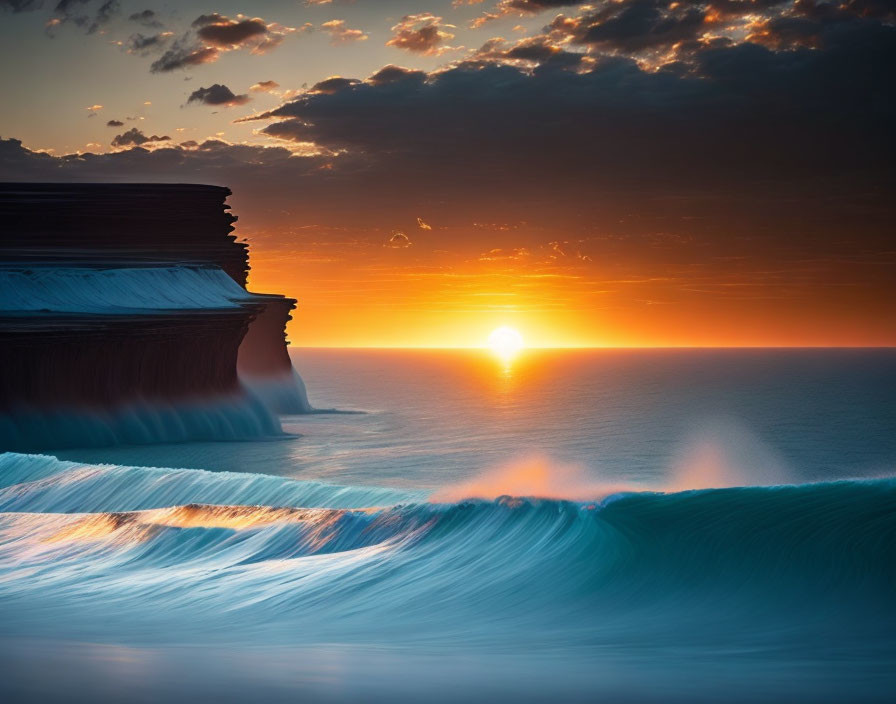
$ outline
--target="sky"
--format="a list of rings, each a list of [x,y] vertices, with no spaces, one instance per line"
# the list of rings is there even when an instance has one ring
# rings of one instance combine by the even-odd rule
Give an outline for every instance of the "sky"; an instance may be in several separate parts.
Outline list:
[[[312,0],[195,3],[116,0],[0,0],[0,180],[198,182],[229,186],[238,235],[251,243],[250,289],[288,294],[300,301],[287,331],[297,346],[477,346],[500,324],[515,327],[532,346],[739,346],[896,345],[896,222],[894,218],[896,3],[890,0],[800,1],[754,0],[596,0],[586,5],[555,0]]]

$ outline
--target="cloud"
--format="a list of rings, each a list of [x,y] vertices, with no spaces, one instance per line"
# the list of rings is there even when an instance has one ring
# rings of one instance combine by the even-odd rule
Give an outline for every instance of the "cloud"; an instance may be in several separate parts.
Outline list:
[[[503,0],[498,6],[524,14],[534,14],[560,7],[579,4],[576,0]]]
[[[190,103],[196,102],[208,105],[221,106],[236,106],[246,104],[250,99],[247,94],[237,95],[232,92],[228,87],[222,84],[214,84],[206,88],[201,87],[191,93],[187,102]]]
[[[159,28],[163,26],[156,12],[149,9],[147,9],[142,11],[131,14],[128,19],[143,26],[151,28]]]
[[[405,233],[398,231],[393,231],[389,239],[382,245],[385,247],[397,249],[403,249],[411,246],[413,244]]]
[[[154,73],[162,73],[215,62],[223,53],[245,49],[254,54],[264,54],[281,44],[288,34],[296,32],[296,28],[284,26],[274,22],[267,23],[259,17],[249,18],[238,15],[235,19],[216,13],[198,16],[191,24],[191,29],[175,42],[170,49],[151,65],[150,70]]]
[[[363,30],[355,29],[351,29],[346,26],[345,20],[331,20],[321,24],[321,28],[329,34],[333,43],[340,43],[356,41],[363,41],[369,39],[368,35]]]
[[[521,39],[511,44],[500,38],[490,40],[471,56],[469,62],[484,61],[497,62],[520,66],[539,65],[545,67],[575,68],[593,62],[593,58],[584,53],[568,51],[565,46],[554,42],[550,37],[541,35],[533,37]]]
[[[414,70],[390,64],[382,68],[367,79],[367,83],[371,85],[378,86],[407,81],[423,82],[427,77],[426,72],[419,70]]]
[[[851,0],[838,4],[829,3],[799,2],[780,13],[767,16],[753,17],[746,27],[749,32],[748,41],[779,50],[797,47],[821,48],[824,36],[839,25],[849,24],[859,18],[872,18],[891,24],[896,20],[896,4],[880,0]]]
[[[59,0],[53,11],[53,16],[46,26],[48,35],[52,37],[52,33],[55,28],[65,24],[72,24],[84,30],[88,34],[92,34],[98,31],[112,19],[120,10],[120,4],[118,0],[103,0],[95,3],[91,0]],[[29,4],[26,9],[30,9],[33,5]]]
[[[169,136],[161,136],[153,135],[148,137],[141,131],[137,128],[131,128],[131,129],[113,138],[111,144],[116,147],[139,146],[147,143],[165,141],[171,140]]]
[[[279,45],[287,35],[296,31],[294,27],[288,27],[275,23],[267,23],[259,17],[248,18],[238,15],[235,20],[216,13],[199,16],[192,24],[200,40],[223,50],[234,50],[248,47],[253,54],[263,54]]]
[[[405,15],[400,22],[392,27],[394,35],[385,45],[416,53],[427,54],[438,54],[451,48],[443,46],[444,42],[454,38],[452,33],[445,31],[446,27],[453,29],[453,25],[442,25],[442,18],[428,13]]]
[[[548,10],[580,4],[575,0],[500,0],[493,10],[485,12],[470,23],[471,28],[478,28],[488,23],[511,15],[522,16],[532,16]],[[466,4],[480,4],[472,1]]]
[[[189,41],[177,40],[171,49],[167,50],[162,56],[151,64],[151,73],[163,73],[213,62],[218,59],[220,52],[217,48],[200,46]]]
[[[106,126],[109,127],[120,127],[124,125],[124,122],[121,121],[116,119],[110,119],[112,120],[107,121]]]
[[[779,52],[748,42],[727,45],[697,44],[688,48],[686,65],[678,58],[660,70],[646,69],[630,58],[592,55],[586,64],[546,37],[491,49],[491,55],[426,74],[389,65],[360,83],[342,78],[254,118],[273,120],[260,131],[287,142],[314,143],[326,152],[345,152],[374,161],[395,179],[427,179],[431,190],[473,188],[473,183],[501,185],[502,192],[530,193],[548,173],[554,190],[561,181],[572,190],[650,181],[655,188],[687,183],[692,188],[717,188],[724,183],[735,189],[773,181],[796,183],[839,166],[841,174],[858,170],[884,178],[883,145],[890,144],[890,120],[896,118],[894,101],[875,98],[887,94],[888,75],[896,66],[896,29],[883,23],[859,20],[828,27],[821,51],[797,47]],[[526,66],[505,65],[510,56],[525,57]]]
[[[128,39],[123,45],[128,53],[144,55],[159,50],[164,46],[171,34],[166,32],[156,34],[147,36],[140,33],[131,34]]]
[[[351,87],[360,83],[359,79],[351,79],[338,76],[334,76],[328,78],[313,85],[309,92],[314,93],[331,95]]]
[[[894,162],[892,135],[896,106],[890,86],[896,63],[896,27],[855,13],[847,19],[820,21],[818,49],[799,45],[780,50],[732,35],[724,42],[684,41],[666,61],[588,51],[589,60],[566,66],[553,63],[559,52],[573,53],[550,32],[530,44],[499,42],[477,56],[428,73],[389,65],[363,80],[329,79],[264,114],[260,132],[278,140],[262,147],[211,140],[183,146],[169,142],[130,144],[108,154],[74,154],[55,157],[26,149],[14,139],[0,142],[0,177],[22,180],[128,180],[216,183],[230,186],[243,223],[255,218],[299,241],[298,226],[316,224],[364,228],[370,250],[386,256],[396,254],[383,246],[396,223],[416,223],[420,213],[439,226],[419,236],[409,251],[452,250],[478,262],[482,253],[501,250],[480,266],[552,266],[534,276],[590,267],[623,281],[627,262],[650,262],[656,276],[670,278],[700,261],[732,287],[714,287],[712,301],[731,294],[744,278],[744,258],[760,257],[763,280],[778,277],[787,285],[813,276],[843,298],[836,306],[856,311],[882,306],[894,296],[892,241]],[[814,297],[804,297],[799,314],[811,315]]]
[[[270,92],[275,90],[280,87],[280,84],[275,81],[271,80],[267,80],[265,81],[261,81],[257,83],[252,85],[249,90],[253,92]]]
[[[0,0],[0,10],[9,11],[15,13],[31,11],[40,8],[42,4],[42,0]]]
[[[566,39],[575,43],[632,53],[661,46],[670,46],[676,43],[696,39],[703,33],[707,10],[702,6],[659,0],[621,0],[620,2],[600,6],[577,17],[569,18],[560,15],[551,23],[550,28],[564,35]]]
[[[217,14],[200,16],[192,24],[200,38],[208,43],[218,47],[230,47],[239,46],[249,41],[254,41],[268,32],[266,24],[259,18],[232,20]]]

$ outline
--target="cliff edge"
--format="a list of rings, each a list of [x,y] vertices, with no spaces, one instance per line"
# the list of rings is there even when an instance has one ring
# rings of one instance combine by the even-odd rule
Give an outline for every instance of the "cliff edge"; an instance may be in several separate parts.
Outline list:
[[[249,266],[247,246],[231,235],[235,219],[225,202],[230,189],[212,186],[161,184],[2,184],[0,193],[0,450],[29,450],[128,443],[245,439],[281,433],[277,414],[310,411],[302,384],[287,355],[285,329],[296,300],[274,294],[255,294],[245,290]]]

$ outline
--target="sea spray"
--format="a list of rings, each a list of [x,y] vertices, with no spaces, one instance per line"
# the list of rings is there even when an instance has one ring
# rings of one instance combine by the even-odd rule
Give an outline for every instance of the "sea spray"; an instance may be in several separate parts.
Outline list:
[[[262,376],[254,376],[243,371],[239,375],[241,384],[256,398],[260,399],[272,412],[285,415],[302,414],[314,412],[308,400],[305,384],[295,369],[291,368],[287,371],[279,374]]]
[[[659,480],[625,483],[616,478],[602,477],[599,471],[579,463],[563,462],[541,453],[524,454],[511,461],[489,468],[457,482],[444,485],[430,496],[433,502],[447,502],[473,498],[494,499],[504,495],[582,501],[588,501],[619,493],[648,490],[673,492],[700,489],[745,486],[771,486],[789,483],[791,475],[782,459],[766,444],[731,419],[704,424],[681,444],[670,466]]]
[[[546,499],[564,499],[576,501],[590,501],[618,492],[632,490],[632,486],[599,481],[580,464],[558,462],[540,454],[522,456],[511,462],[487,470],[468,479],[444,486],[432,493],[430,500],[434,502],[453,502],[468,499],[495,499],[502,496],[530,497]]]
[[[205,399],[185,399],[177,401],[136,401],[117,404],[106,408],[68,406],[52,409],[19,405],[0,411],[0,448],[17,451],[37,451],[49,448],[74,447],[100,447],[124,444],[136,445],[198,441],[236,441],[283,436],[278,419],[260,400],[247,393],[234,393]]]

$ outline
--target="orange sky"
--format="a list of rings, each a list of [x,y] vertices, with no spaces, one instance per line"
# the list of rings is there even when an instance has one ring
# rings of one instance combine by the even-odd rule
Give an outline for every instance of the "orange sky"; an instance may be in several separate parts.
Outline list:
[[[288,335],[299,346],[480,346],[496,326],[516,327],[530,346],[896,346],[896,250],[894,243],[893,73],[896,68],[896,12],[886,3],[840,3],[836,8],[809,2],[616,2],[591,5],[557,2],[394,0],[387,2],[268,2],[252,8],[228,2],[211,7],[191,0],[134,13],[97,0],[73,3],[13,3],[0,10],[1,91],[0,180],[206,183],[230,187],[238,235],[251,243],[251,287],[299,299]]]
[[[382,250],[378,260],[361,262],[358,253],[331,251],[325,256],[318,251],[281,253],[256,246],[251,250],[250,289],[283,292],[300,301],[287,330],[294,346],[466,347],[483,345],[490,331],[503,324],[519,329],[529,346],[551,347],[728,346],[893,346],[896,321],[888,301],[878,299],[878,283],[868,277],[864,286],[852,281],[820,287],[809,273],[788,272],[782,277],[749,275],[730,270],[711,275],[673,275],[644,266],[641,273],[622,278],[587,261],[571,269],[516,261],[475,261],[444,255],[426,266],[412,260],[406,250]]]

